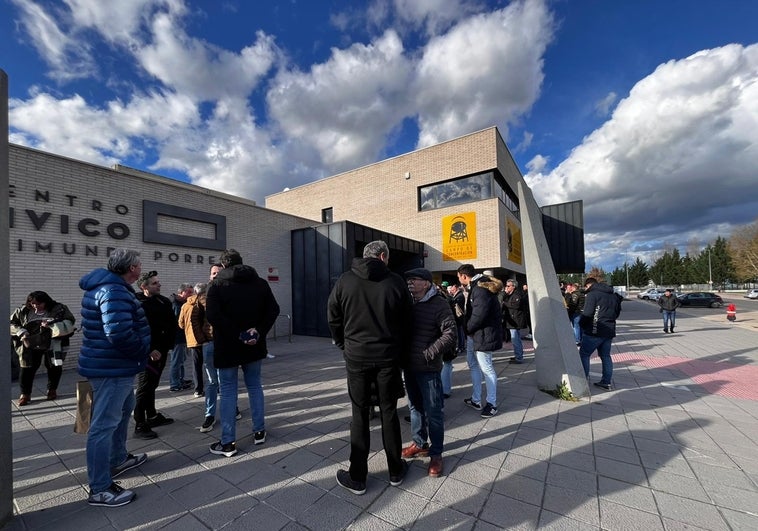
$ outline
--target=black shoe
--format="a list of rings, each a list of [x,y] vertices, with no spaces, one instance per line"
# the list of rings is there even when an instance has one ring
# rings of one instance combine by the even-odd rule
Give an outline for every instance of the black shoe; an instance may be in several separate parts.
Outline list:
[[[336,474],[336,478],[337,484],[354,494],[359,495],[365,494],[366,490],[366,482],[356,481],[351,478],[348,471],[341,469],[339,469]]]
[[[411,418],[408,414],[408,416],[404,416],[405,423],[406,422],[410,423],[411,422]]]
[[[408,470],[408,465],[406,460],[401,459],[402,466],[402,470],[400,474],[390,476],[390,485],[394,486],[398,486],[402,484]]]
[[[147,419],[147,424],[151,427],[157,427],[174,423],[174,419],[166,417],[162,413],[157,413],[155,416]]]
[[[481,413],[481,417],[484,418],[489,418],[494,417],[498,410],[495,406],[489,403],[486,403]]]
[[[476,402],[475,402],[470,398],[466,398],[465,400],[464,398],[464,403],[468,406],[478,411],[482,411],[482,407],[480,403]]]
[[[134,438],[142,439],[147,440],[157,438],[158,434],[152,430],[150,426],[146,424],[141,423],[136,425],[134,432]]]
[[[242,414],[239,409],[238,407],[236,410],[235,418],[237,421],[242,419]]]
[[[518,359],[514,357],[515,358],[510,359],[509,362],[509,363],[514,364],[523,364],[524,362],[524,360],[522,359]]]
[[[217,455],[222,455],[228,457],[234,456],[237,452],[236,445],[234,442],[223,444],[221,442],[217,442],[210,445],[210,453]]]
[[[670,333],[674,334],[672,333],[674,333],[674,329],[672,326],[670,329]]]
[[[443,393],[443,399],[448,399],[452,396],[451,395],[450,393]]]
[[[256,431],[254,434],[254,444],[257,445],[265,443],[266,437],[266,433],[265,429],[260,431]]]
[[[664,333],[668,333],[669,332],[667,328],[665,328],[663,329]]]
[[[213,416],[207,416],[199,430],[201,433],[205,433],[210,432],[213,428],[215,424],[215,417]]]
[[[608,383],[596,382],[593,384],[597,387],[607,390],[611,390],[612,388],[611,384]]]

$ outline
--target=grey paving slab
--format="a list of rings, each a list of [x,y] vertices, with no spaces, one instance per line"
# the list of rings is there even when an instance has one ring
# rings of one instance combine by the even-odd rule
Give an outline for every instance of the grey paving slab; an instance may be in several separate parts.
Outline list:
[[[270,347],[276,357],[265,361],[263,375],[267,406],[267,442],[261,446],[252,445],[249,404],[243,391],[238,400],[244,416],[238,425],[239,453],[230,460],[209,454],[208,447],[220,434],[219,426],[206,435],[197,431],[203,417],[203,402],[188,393],[168,393],[165,377],[157,394],[157,407],[176,422],[158,429],[160,437],[152,441],[129,440],[130,451],[147,451],[150,460],[118,480],[138,493],[134,503],[117,509],[92,508],[86,504],[85,436],[72,434],[76,373],[67,367],[55,402],[43,401],[44,369],[36,380],[33,403],[21,409],[12,404],[14,516],[4,530],[222,529],[313,530],[350,529],[478,530],[511,529],[758,529],[758,394],[739,386],[739,372],[758,368],[758,326],[726,327],[721,310],[683,311],[675,334],[663,335],[655,305],[626,300],[614,346],[615,388],[575,402],[560,402],[535,388],[534,360],[518,366],[508,364],[509,344],[497,356],[499,415],[486,421],[461,402],[471,391],[465,356],[455,360],[453,397],[446,404],[445,472],[441,478],[428,478],[426,459],[414,460],[401,487],[389,486],[378,420],[373,422],[367,494],[357,497],[336,485],[335,471],[348,465],[350,411],[341,356],[326,338],[294,337],[292,342],[272,341]],[[591,378],[599,378],[599,363],[593,357]],[[404,442],[410,440],[409,425],[401,420]],[[408,413],[401,399],[400,417]]]

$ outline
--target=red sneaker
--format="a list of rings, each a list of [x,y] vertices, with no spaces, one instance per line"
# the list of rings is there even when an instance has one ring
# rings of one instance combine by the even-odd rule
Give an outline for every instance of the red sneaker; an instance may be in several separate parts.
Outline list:
[[[405,448],[402,449],[402,457],[407,459],[419,457],[427,457],[429,454],[429,449],[427,444],[425,444],[421,447],[417,446],[415,442],[411,442],[411,444]]]

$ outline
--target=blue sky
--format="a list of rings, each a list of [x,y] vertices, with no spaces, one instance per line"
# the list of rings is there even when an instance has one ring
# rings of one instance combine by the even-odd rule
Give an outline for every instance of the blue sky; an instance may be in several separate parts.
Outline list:
[[[540,204],[584,199],[587,263],[609,269],[638,257],[648,261],[673,246],[690,253],[758,217],[758,2],[686,0],[529,0],[508,2],[495,0],[246,1],[134,0],[0,0],[0,67],[10,75],[10,141],[98,164],[123,164],[264,202],[267,194],[497,125]]]

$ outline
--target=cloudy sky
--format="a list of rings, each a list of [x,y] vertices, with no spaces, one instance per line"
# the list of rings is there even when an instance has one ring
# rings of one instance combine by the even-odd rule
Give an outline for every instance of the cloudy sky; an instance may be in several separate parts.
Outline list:
[[[649,261],[672,244],[687,252],[758,218],[758,2],[743,0],[520,0],[270,0],[264,3],[241,0],[0,0],[0,67],[9,74],[11,142],[103,165],[123,164],[249,198],[263,204],[267,194],[497,125],[540,204],[584,199],[587,264],[611,269],[637,257]]]

